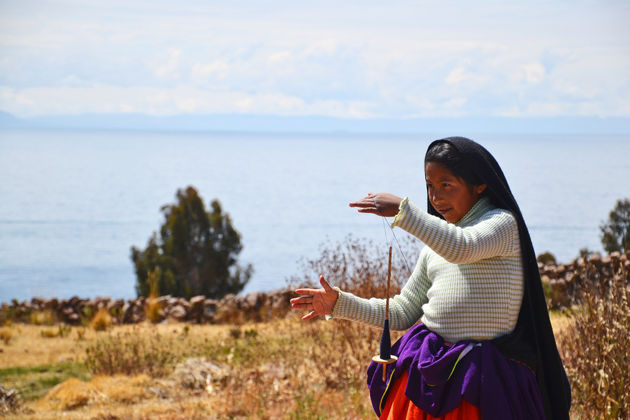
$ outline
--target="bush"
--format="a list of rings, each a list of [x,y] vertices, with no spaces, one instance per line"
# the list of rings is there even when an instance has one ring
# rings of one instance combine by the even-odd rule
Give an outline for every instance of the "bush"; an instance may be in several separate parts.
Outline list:
[[[319,287],[318,277],[321,273],[331,285],[361,297],[385,297],[387,283],[388,249],[385,245],[377,245],[371,240],[363,238],[357,238],[349,235],[341,242],[320,244],[320,255],[313,259],[309,259],[301,261],[302,275],[288,278],[288,285],[293,288],[304,286],[312,286]],[[394,246],[392,262],[390,297],[398,293],[403,285],[411,274],[412,266],[408,267],[404,259]],[[407,237],[401,241],[402,251],[407,259],[413,264],[418,255],[417,241]]]
[[[218,299],[227,294],[240,292],[248,281],[253,270],[251,266],[242,267],[237,264],[237,257],[242,249],[240,234],[234,229],[229,215],[223,212],[218,200],[211,201],[211,211],[207,212],[203,202],[194,187],[189,187],[184,190],[177,190],[178,203],[162,206],[165,219],[158,236],[154,231],[144,251],[133,247],[131,257],[134,264],[137,277],[136,290],[139,296],[149,296],[152,286],[160,295],[168,294],[189,299],[191,296],[202,295]],[[156,283],[152,284],[150,273],[154,273]]]
[[[630,199],[617,200],[617,202],[614,209],[610,212],[608,221],[602,224],[600,228],[602,234],[601,238],[602,244],[605,250],[610,253],[617,251],[624,252],[630,249]]]
[[[585,282],[582,291],[582,311],[577,313],[573,324],[559,334],[558,340],[566,369],[571,383],[573,397],[572,412],[583,414],[587,419],[596,418],[609,419],[630,418],[630,306],[628,300],[629,296],[626,269],[622,266],[617,274],[609,282]]]
[[[100,374],[113,375],[118,373],[128,375],[144,373],[153,377],[162,377],[168,372],[175,357],[167,340],[158,334],[148,335],[138,334],[132,331],[108,336],[98,340],[87,348],[85,363],[90,372],[94,374]]]
[[[378,245],[368,239],[360,239],[349,235],[343,242],[327,243],[320,246],[320,255],[313,259],[302,261],[303,275],[291,277],[288,281],[290,288],[305,285],[319,286],[317,280],[322,273],[331,285],[365,298],[375,297],[384,298],[386,294],[387,283],[388,249],[387,245]],[[377,326],[370,328],[357,328],[357,322],[337,319],[328,329],[330,336],[317,338],[319,350],[309,355],[309,360],[304,365],[308,371],[308,366],[317,367],[319,377],[323,376],[327,389],[345,389],[349,387],[363,387],[365,382],[365,370],[372,357],[378,353],[382,329]],[[398,293],[411,274],[410,270],[404,258],[413,263],[419,252],[416,241],[409,237],[400,240],[404,259],[396,249],[393,249],[390,297]],[[405,331],[391,331],[392,342],[398,339]],[[343,355],[343,357],[330,357],[335,354]],[[314,330],[313,335],[323,334]]]
[[[546,265],[547,264],[556,264],[556,258],[551,252],[547,251],[537,256],[537,262],[539,262]]]

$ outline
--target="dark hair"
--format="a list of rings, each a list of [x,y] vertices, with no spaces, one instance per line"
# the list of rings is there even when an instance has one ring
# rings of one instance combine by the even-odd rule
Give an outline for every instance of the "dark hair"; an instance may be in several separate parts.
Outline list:
[[[451,144],[448,142],[445,141],[441,142],[437,142],[434,144],[427,150],[424,161],[425,165],[430,162],[440,163],[449,169],[457,177],[462,179],[471,186],[476,185],[480,185],[484,183],[482,179],[475,172],[470,162]]]

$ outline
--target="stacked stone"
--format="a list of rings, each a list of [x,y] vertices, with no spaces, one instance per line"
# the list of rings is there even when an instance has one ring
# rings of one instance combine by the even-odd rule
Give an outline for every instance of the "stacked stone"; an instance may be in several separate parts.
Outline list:
[[[292,290],[286,289],[269,292],[256,292],[243,296],[230,294],[219,300],[211,299],[201,295],[193,297],[189,300],[168,295],[152,298],[140,297],[128,300],[105,297],[90,299],[82,299],[75,297],[68,299],[45,299],[35,297],[29,301],[5,303],[0,304],[0,323],[5,320],[16,322],[41,324],[64,323],[71,325],[76,325],[89,322],[100,310],[107,310],[114,324],[131,324],[145,321],[158,322],[169,320],[194,323],[228,323],[261,322],[284,316],[290,311],[289,299],[294,296]]]
[[[567,264],[545,264],[539,263],[539,267],[543,284],[547,294],[550,308],[555,309],[567,308],[579,304],[581,291],[596,288],[605,288],[612,282],[624,281],[626,285],[630,285],[630,251],[624,253],[614,252],[607,256],[603,256],[597,253],[585,258],[578,258]]]
[[[169,320],[194,323],[221,323],[238,324],[246,322],[262,322],[286,316],[290,309],[289,299],[294,296],[292,290],[285,289],[269,292],[256,292],[243,296],[228,294],[220,300],[212,299],[201,295],[193,297],[189,300],[168,295],[152,298],[140,297],[129,300],[100,297],[92,299],[83,299],[76,297],[68,299],[45,299],[35,297],[29,301],[2,303],[0,307],[0,324],[5,320],[16,322],[46,324],[62,322],[71,325],[76,325],[88,322],[101,310],[107,310],[114,324],[131,324],[145,321],[158,322]],[[586,286],[598,285],[604,287],[612,281],[623,281],[630,285],[630,251],[624,253],[614,252],[607,256],[594,254],[587,258],[578,258],[567,264],[538,264],[550,308],[557,309],[568,308],[579,303],[581,290]]]

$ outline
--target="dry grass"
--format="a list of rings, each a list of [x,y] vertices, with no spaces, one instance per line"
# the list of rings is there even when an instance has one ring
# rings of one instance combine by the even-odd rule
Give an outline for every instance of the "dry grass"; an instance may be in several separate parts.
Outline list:
[[[87,382],[82,381],[76,378],[70,378],[51,389],[43,398],[34,405],[40,411],[67,411],[90,405],[94,408],[104,405],[131,405],[151,397],[148,387],[153,381],[147,376],[141,375],[132,377],[116,375],[117,376],[98,376]]]
[[[44,338],[37,332],[22,326],[21,338],[12,344],[18,352],[26,350],[23,346],[41,347],[46,343],[62,340],[57,347],[62,353],[78,346],[83,349],[79,359],[85,356],[85,349],[104,339],[121,334],[148,336],[160,333],[174,360],[184,360],[188,357],[205,357],[224,367],[229,374],[223,379],[210,383],[211,394],[204,388],[191,389],[176,382],[168,375],[158,379],[148,376],[98,376],[86,381],[73,378],[56,385],[41,399],[26,403],[26,411],[8,418],[81,418],[158,418],[169,419],[192,418],[258,418],[262,419],[373,418],[364,384],[365,369],[378,344],[361,339],[339,343],[335,339],[345,327],[342,323],[318,321],[305,323],[293,316],[263,324],[247,324],[239,327],[241,334],[234,334],[228,326],[170,324],[152,325],[148,323],[133,327],[115,326],[110,333],[98,333],[83,329],[85,336],[80,342],[76,337],[77,326],[66,338]],[[38,360],[30,355],[33,366],[51,358],[41,353]],[[354,329],[357,338],[366,332]]]
[[[38,325],[55,325],[58,321],[57,316],[55,312],[50,310],[45,310],[43,311],[35,311],[30,314],[29,319],[31,324]]]
[[[28,355],[31,366],[46,363],[56,358],[44,351],[31,354],[34,350],[53,343],[58,354],[71,354],[76,361],[85,361],[86,349],[100,341],[125,334],[148,338],[158,334],[164,339],[163,345],[173,356],[173,365],[190,357],[204,357],[224,368],[227,374],[210,382],[209,392],[204,387],[192,388],[184,386],[166,373],[162,378],[145,375],[120,375],[87,377],[83,380],[69,379],[50,389],[42,399],[26,402],[25,407],[33,412],[24,412],[6,418],[47,419],[65,418],[72,419],[222,419],[236,418],[308,420],[321,419],[374,419],[365,384],[365,371],[372,356],[378,352],[380,330],[369,328],[357,328],[357,324],[335,321],[320,321],[302,322],[295,313],[286,319],[257,324],[248,324],[237,327],[225,325],[145,324],[133,326],[113,326],[109,332],[100,332],[75,326],[66,337],[43,338],[35,326],[21,326],[10,346],[15,356]],[[570,317],[556,312],[552,317],[556,331],[570,324]],[[6,358],[3,366],[10,366],[19,360]]]
[[[111,327],[113,323],[113,319],[112,317],[106,308],[103,307],[99,309],[90,322],[90,327],[97,331],[104,331]]]
[[[1,339],[6,346],[10,343],[11,339],[13,336],[13,331],[9,328],[5,327],[0,329],[0,341]]]
[[[558,335],[562,355],[572,387],[573,401],[572,412],[575,419],[611,419],[630,418],[630,309],[629,298],[630,292],[623,276],[619,276],[619,281],[612,281],[606,285],[599,284],[584,291],[582,310],[577,313],[572,324]]]
[[[51,330],[35,326],[4,326],[11,338],[0,353],[0,368],[10,366],[25,366],[24,371],[5,369],[4,375],[16,382],[41,381],[41,394],[26,402],[24,411],[6,418],[49,419],[59,418],[104,420],[125,419],[276,419],[299,420],[337,419],[374,419],[365,382],[365,373],[372,356],[378,352],[381,330],[345,321],[300,321],[296,312],[283,319],[277,319],[266,323],[235,325],[143,324],[111,326],[106,332],[83,327],[64,327],[64,333],[47,336],[41,332]],[[586,310],[572,314],[553,312],[551,318],[556,336],[569,337],[558,341],[575,391],[576,405],[572,410],[573,418],[601,418],[604,408],[591,409],[583,404],[592,388],[581,389],[575,381],[591,381],[592,374],[599,375],[599,384],[609,385],[601,378],[613,378],[620,373],[587,363],[616,364],[627,370],[628,356],[615,347],[614,335],[627,337],[617,342],[630,349],[628,325],[618,322],[622,313],[630,314],[630,308],[619,304],[621,296],[606,296],[607,300],[595,302]],[[321,258],[306,262],[305,277],[292,280],[293,284],[315,282],[318,272],[327,272],[332,283],[361,295],[383,296],[385,288],[386,254],[369,243],[351,239],[331,250],[323,249]],[[66,374],[81,367],[90,369],[94,377],[42,379],[33,367],[46,364],[46,375],[56,367]],[[396,279],[407,278],[402,262],[398,261],[393,270],[395,283],[392,295],[401,284]],[[185,370],[207,362],[210,367],[201,375]],[[597,390],[610,398],[617,398],[608,387],[601,387]],[[403,333],[392,331],[392,342]],[[607,362],[607,354],[615,356]],[[596,335],[591,328],[599,328]],[[605,377],[596,369],[603,369]],[[597,357],[599,351],[604,359]]]
[[[157,333],[150,333],[140,334],[136,331],[112,334],[97,340],[86,347],[86,356],[84,360],[87,367],[92,373],[111,375],[120,373],[128,375],[142,373],[146,373],[155,377],[162,376],[167,373],[171,362],[176,358],[175,353],[171,348],[171,341]]]

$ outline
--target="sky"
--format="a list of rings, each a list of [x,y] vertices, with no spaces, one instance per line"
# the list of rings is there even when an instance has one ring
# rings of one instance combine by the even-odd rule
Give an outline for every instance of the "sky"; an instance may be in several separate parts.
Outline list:
[[[385,118],[484,117],[552,117],[563,116],[630,117],[630,4],[627,0],[521,1],[377,1],[367,0],[271,1],[267,0],[201,1],[0,0],[0,109],[19,117],[62,115],[138,113],[159,116],[187,114],[258,114],[283,116],[310,115],[360,119]]]

